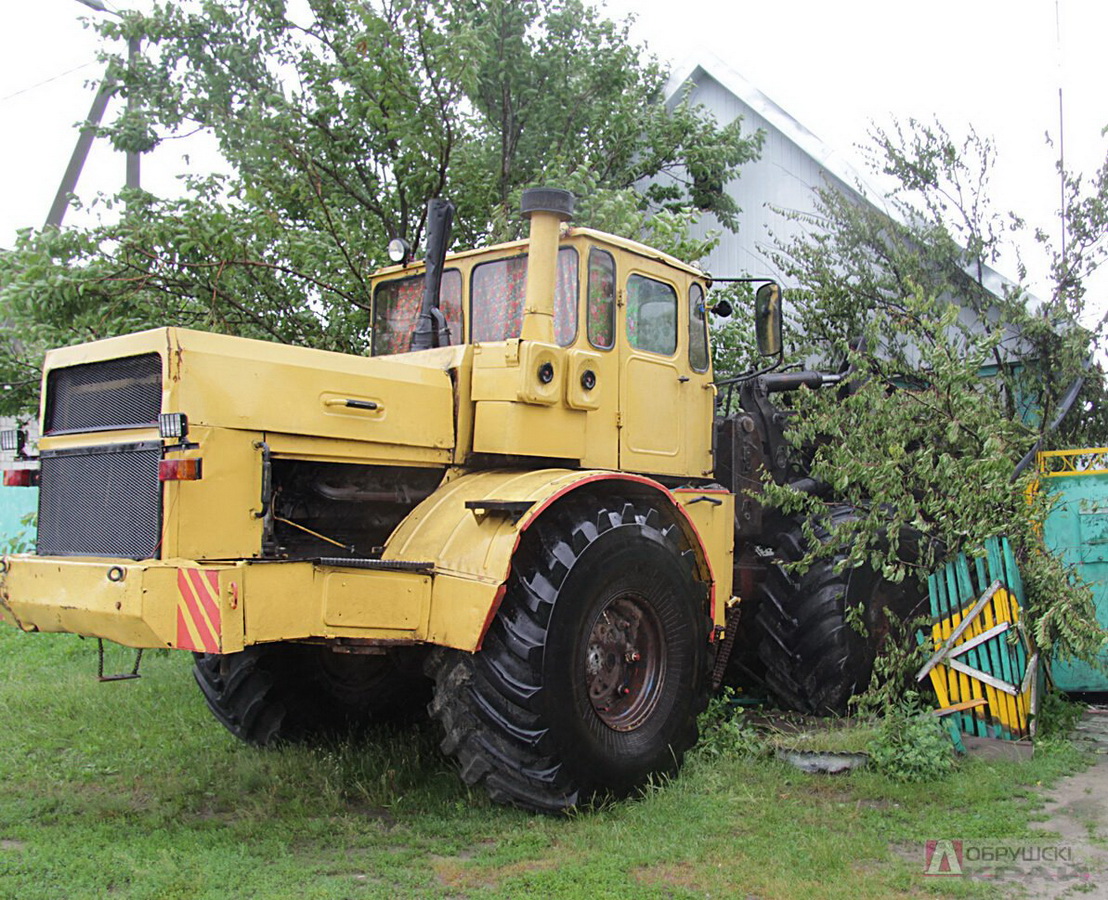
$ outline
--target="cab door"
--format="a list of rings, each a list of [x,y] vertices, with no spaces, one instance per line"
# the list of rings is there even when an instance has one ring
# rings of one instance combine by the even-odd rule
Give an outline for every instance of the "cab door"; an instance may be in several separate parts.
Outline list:
[[[688,365],[683,358],[679,335],[680,311],[685,307],[679,300],[683,284],[654,273],[631,269],[624,277],[619,307],[620,402],[619,429],[620,468],[626,471],[659,474],[688,475],[688,415],[699,411],[689,409],[691,379]]]

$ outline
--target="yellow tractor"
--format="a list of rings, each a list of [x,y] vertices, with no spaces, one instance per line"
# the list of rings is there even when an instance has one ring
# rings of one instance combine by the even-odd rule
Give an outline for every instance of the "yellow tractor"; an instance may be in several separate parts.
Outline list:
[[[530,239],[447,255],[452,206],[432,201],[426,259],[383,268],[373,276],[372,357],[359,357],[167,327],[53,351],[45,359],[38,457],[9,474],[11,483],[39,484],[37,553],[6,557],[0,575],[0,617],[25,631],[72,632],[139,648],[175,648],[195,653],[195,677],[215,717],[239,738],[260,745],[297,739],[419,705],[423,691],[464,778],[499,801],[539,810],[562,810],[595,793],[627,794],[655,773],[673,771],[697,738],[696,720],[725,662],[719,653],[737,574],[752,628],[761,620],[768,650],[754,653],[780,690],[818,707],[827,670],[800,656],[804,627],[791,612],[807,598],[780,596],[788,573],[775,567],[774,540],[756,496],[762,471],[805,487],[782,437],[783,418],[766,399],[771,392],[837,380],[814,372],[759,373],[740,382],[745,411],[717,421],[706,312],[710,279],[693,267],[635,242],[569,224],[574,198],[564,190],[536,189],[523,194]],[[758,323],[765,350],[780,354],[780,292],[772,282],[758,290]],[[865,661],[847,660],[849,686],[865,676]],[[24,457],[24,436],[8,433],[4,443]],[[845,583],[831,605],[848,602]],[[759,584],[777,586],[760,600]]]

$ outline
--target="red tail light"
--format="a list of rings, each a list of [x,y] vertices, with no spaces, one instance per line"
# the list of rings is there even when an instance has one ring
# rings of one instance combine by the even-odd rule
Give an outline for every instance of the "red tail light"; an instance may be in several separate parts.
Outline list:
[[[196,458],[185,459],[163,460],[159,463],[159,480],[163,482],[170,481],[185,481],[200,480],[202,476],[202,459]]]
[[[10,487],[27,487],[38,486],[40,477],[40,473],[38,469],[21,468],[19,469],[7,469],[3,471],[3,485]]]

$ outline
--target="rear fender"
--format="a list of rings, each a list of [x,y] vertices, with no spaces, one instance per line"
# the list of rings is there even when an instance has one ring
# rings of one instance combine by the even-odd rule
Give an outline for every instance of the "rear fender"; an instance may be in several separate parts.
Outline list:
[[[514,555],[523,534],[550,507],[576,491],[601,488],[607,492],[654,498],[658,508],[678,524],[695,556],[695,576],[708,588],[709,614],[716,625],[722,623],[723,605],[716,597],[728,598],[731,587],[731,532],[733,520],[733,494],[717,490],[670,490],[650,478],[617,472],[543,469],[524,471],[493,470],[464,475],[451,480],[415,508],[391,536],[384,550],[383,559],[433,562],[434,574],[427,641],[470,651],[478,650],[502,600]]]

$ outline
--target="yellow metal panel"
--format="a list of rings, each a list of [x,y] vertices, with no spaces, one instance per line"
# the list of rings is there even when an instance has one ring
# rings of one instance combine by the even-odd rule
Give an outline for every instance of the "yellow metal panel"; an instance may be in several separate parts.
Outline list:
[[[557,404],[562,400],[566,350],[548,343],[526,342],[514,340],[475,345],[472,390],[472,398],[477,401],[488,400],[509,401],[513,400],[547,406]],[[539,373],[543,365],[551,366],[552,376],[550,382],[542,382]]]
[[[316,568],[309,562],[204,564],[180,559],[126,563],[96,559],[65,559],[19,556],[6,558],[7,571],[0,577],[0,615],[6,621],[28,631],[65,632],[105,638],[130,647],[175,647],[206,652],[234,652],[252,643],[316,637],[339,637],[384,640],[420,640],[426,633],[432,578],[418,573]]]
[[[413,448],[435,448],[448,458],[454,445],[453,384],[448,370],[467,354],[464,348],[448,348],[400,357],[369,358],[175,328],[163,328],[52,351],[47,355],[45,372],[60,367],[151,352],[160,352],[163,362],[163,411],[187,413],[190,423]],[[376,409],[346,407],[345,400],[375,403]]]
[[[170,329],[177,348],[169,371],[174,385],[167,410],[187,412],[191,421],[260,431],[450,450],[453,446],[453,389],[449,373],[440,368],[400,363],[391,358],[366,358],[190,331]],[[345,400],[375,404],[376,408],[345,406]]]
[[[544,405],[553,405],[563,401],[563,380],[566,367],[565,356],[566,351],[555,345],[529,341],[520,343],[519,385],[516,398],[522,402]],[[542,381],[547,370],[550,374],[550,381]]]
[[[522,524],[528,520],[531,512],[515,524],[508,515],[491,514],[479,509],[466,509],[466,503],[487,500],[530,502],[533,510],[559,491],[597,473],[581,472],[559,469],[534,470],[492,470],[465,475],[450,481],[416,507],[389,538],[382,555],[384,559],[415,561],[435,560],[436,572],[482,581],[495,587],[503,581]]]
[[[584,238],[606,248],[616,248],[661,265],[659,270],[674,269],[685,275],[692,276],[703,281],[708,278],[703,271],[657,249],[635,241],[585,227],[572,227],[566,232],[565,241],[577,244],[579,239]]]
[[[60,560],[30,557],[9,557],[6,562],[7,570],[2,577],[0,597],[7,619],[24,630],[106,636],[132,646],[165,646],[164,641],[143,621],[142,586],[141,579],[125,577],[109,581],[108,572],[112,567],[102,561]],[[103,630],[110,627],[113,635],[103,635]]]
[[[620,470],[650,474],[708,477],[713,473],[712,444],[714,390],[711,371],[695,372],[689,362],[688,307],[690,286],[695,279],[686,266],[677,271],[666,261],[654,261],[624,252],[616,255],[618,284],[624,292],[631,275],[641,275],[671,285],[677,296],[676,349],[670,356],[632,348],[628,340],[626,301],[620,300],[617,315],[617,345],[620,359],[619,394],[621,425],[619,433],[619,466]]]
[[[412,572],[377,571],[315,566],[308,562],[244,564],[242,568],[245,617],[245,640],[247,644],[318,637],[329,638],[341,637],[387,641],[420,641],[426,633],[425,611],[430,593],[430,576]]]
[[[156,427],[141,429],[125,429],[96,433],[85,433],[58,435],[43,435],[38,442],[39,451],[52,451],[83,447],[136,443],[162,440]]]
[[[498,607],[503,587],[485,581],[447,575],[436,575],[435,579],[427,639],[434,644],[472,651],[479,648],[479,642]]]
[[[518,394],[520,341],[517,340],[476,344],[473,349],[473,360],[471,398],[476,401],[485,400],[515,400]]]
[[[680,371],[670,359],[631,350],[620,377],[626,386],[622,393],[623,425],[621,451],[621,468],[649,472],[684,472],[685,432],[685,406],[679,381]]]
[[[431,577],[412,573],[340,569],[323,575],[323,623],[328,626],[367,628],[414,632],[423,625],[431,600]]]
[[[451,374],[454,391],[454,412],[455,446],[447,461],[456,464],[461,464],[468,458],[472,445],[474,414],[471,391],[475,357],[488,345],[458,345],[390,356],[389,359],[405,365],[438,368]],[[407,464],[422,464],[428,462],[433,454],[435,463],[440,461],[439,450],[421,450],[418,456],[413,453],[414,448],[406,448],[396,454],[398,458],[403,454]],[[389,460],[381,458],[380,462],[385,463]],[[386,453],[394,448],[385,448]]]
[[[190,450],[167,450],[166,459],[202,458],[202,478],[196,481],[166,482],[163,486],[163,555],[176,558],[197,559],[253,557],[260,554],[262,522],[255,514],[261,510],[261,487],[262,465],[261,452],[255,445],[262,435],[241,431],[198,426],[190,428],[189,441],[198,445]]]
[[[524,403],[485,400],[476,403],[473,445],[473,452],[518,455],[577,460],[584,456],[586,412],[562,407],[543,407]]]
[[[716,490],[679,489],[672,492],[695,527],[700,543],[709,563],[712,582],[712,613],[714,625],[723,626],[726,614],[726,605],[731,598],[733,574],[734,546],[734,495],[727,491]]]
[[[264,436],[275,458],[283,457],[322,462],[358,463],[388,465],[445,466],[453,460],[453,452],[448,449],[413,447],[348,440],[337,440],[310,436],[268,433]]]
[[[163,363],[168,354],[172,352],[171,332],[176,329],[156,328],[121,336],[51,350],[45,355],[44,371],[86,363],[154,352],[162,353]]]

